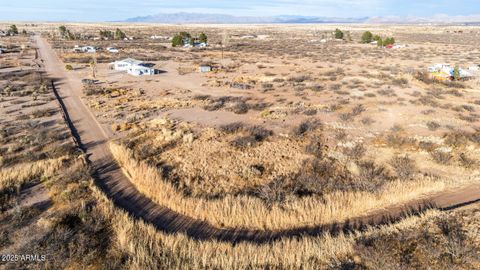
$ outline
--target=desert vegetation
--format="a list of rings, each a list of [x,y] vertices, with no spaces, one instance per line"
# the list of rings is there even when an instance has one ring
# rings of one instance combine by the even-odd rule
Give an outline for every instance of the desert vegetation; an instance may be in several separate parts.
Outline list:
[[[47,260],[41,263],[5,264],[16,268],[206,269],[474,269],[480,266],[477,228],[480,221],[478,205],[446,211],[432,209],[391,224],[364,226],[358,231],[348,230],[349,221],[361,217],[368,217],[479,182],[480,142],[478,79],[443,81],[432,79],[426,68],[439,61],[459,67],[478,63],[478,27],[464,26],[471,34],[457,32],[460,26],[325,26],[290,25],[283,27],[237,26],[71,24],[18,25],[20,33],[0,39],[4,52],[0,66],[0,211],[1,252],[47,254]],[[105,144],[123,173],[138,191],[156,204],[193,219],[206,222],[219,229],[274,231],[285,231],[338,223],[340,229],[316,235],[288,236],[265,242],[235,242],[194,238],[182,233],[170,234],[120,208],[103,189],[104,180],[85,154],[73,141],[52,91],[49,76],[38,70],[42,63],[28,34],[31,30],[39,33],[50,43],[61,61],[60,69],[81,98],[105,132],[107,139],[85,145],[86,149]],[[109,63],[128,57],[140,60],[160,71],[153,76],[133,76],[114,70]],[[73,52],[74,45],[100,48],[94,54]],[[382,46],[401,42],[409,47],[387,49]],[[181,45],[208,41],[208,46],[200,48]],[[199,65],[209,65],[213,71],[201,73]],[[118,53],[106,52],[107,47],[117,47]]]

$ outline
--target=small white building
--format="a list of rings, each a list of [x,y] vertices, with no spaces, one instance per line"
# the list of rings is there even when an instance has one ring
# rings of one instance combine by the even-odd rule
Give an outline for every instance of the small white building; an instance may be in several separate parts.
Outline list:
[[[480,69],[480,65],[473,65],[469,67],[469,71],[478,72]]]
[[[212,70],[212,66],[204,64],[203,64],[199,66],[199,70],[201,73],[205,73],[213,71]]]

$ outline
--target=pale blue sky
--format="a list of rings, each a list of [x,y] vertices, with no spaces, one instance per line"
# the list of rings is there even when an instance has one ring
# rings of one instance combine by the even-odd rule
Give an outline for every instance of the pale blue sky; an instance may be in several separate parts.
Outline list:
[[[107,21],[120,20],[132,17],[150,15],[158,13],[192,12],[211,13],[219,13],[235,15],[256,16],[285,15],[300,15],[338,17],[391,16],[430,16],[439,14],[458,15],[473,15],[480,14],[480,0],[352,0],[244,0],[240,1],[216,0],[182,0],[178,1],[138,0],[134,1],[122,0],[17,0],[0,0],[0,20],[4,21],[11,20],[19,21],[30,20],[53,21]]]

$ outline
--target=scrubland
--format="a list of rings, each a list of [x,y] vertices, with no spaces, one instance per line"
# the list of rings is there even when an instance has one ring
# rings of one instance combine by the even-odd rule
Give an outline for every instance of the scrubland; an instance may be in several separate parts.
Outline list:
[[[102,124],[111,127],[115,139],[109,144],[112,153],[135,187],[154,202],[189,217],[206,221],[216,227],[268,230],[282,230],[340,222],[374,213],[479,181],[478,161],[480,141],[478,79],[452,83],[439,83],[426,79],[423,73],[428,66],[438,62],[466,66],[480,62],[480,51],[475,47],[480,29],[471,26],[461,34],[453,31],[461,26],[342,26],[352,40],[319,42],[330,35],[331,26],[291,26],[280,28],[273,26],[174,26],[87,24],[67,24],[73,32],[94,35],[100,30],[119,27],[134,40],[63,40],[58,38],[56,24],[43,24],[31,28],[47,37],[64,63],[73,66],[68,72],[77,79],[90,78],[92,57],[97,61],[97,83],[84,86],[84,100]],[[291,237],[265,243],[234,243],[194,239],[182,234],[167,234],[119,209],[96,187],[84,155],[72,142],[46,78],[36,70],[35,52],[27,37],[0,39],[12,50],[2,58],[0,70],[0,197],[1,253],[28,253],[47,254],[47,261],[39,263],[5,264],[7,268],[214,269],[472,269],[480,267],[479,232],[480,218],[478,204],[451,211],[430,210],[419,215],[408,217],[397,223],[367,228],[360,232]],[[133,77],[110,70],[107,63],[124,57],[132,57],[151,62],[164,73],[151,77]],[[171,35],[184,30],[194,33],[206,32],[212,45],[206,49],[171,48],[166,41],[149,39],[152,34]],[[361,32],[371,29],[383,35],[393,35],[408,47],[394,51],[358,43]],[[122,51],[117,55],[100,52],[94,56],[70,52],[74,45],[115,46]],[[211,62],[220,68],[210,73],[198,73],[198,63]],[[258,36],[251,39],[239,38],[252,33]]]

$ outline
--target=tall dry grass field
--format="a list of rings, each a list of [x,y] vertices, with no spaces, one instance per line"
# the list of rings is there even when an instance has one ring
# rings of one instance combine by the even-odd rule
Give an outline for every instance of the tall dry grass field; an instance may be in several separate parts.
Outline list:
[[[347,235],[341,234],[334,237],[328,234],[316,237],[305,237],[282,239],[278,241],[264,244],[246,243],[231,244],[214,241],[197,241],[180,234],[175,235],[167,234],[158,231],[152,226],[141,221],[134,220],[121,210],[117,209],[97,188],[93,187],[95,197],[101,202],[99,206],[108,218],[112,220],[114,237],[113,250],[128,257],[126,267],[132,269],[243,269],[326,269],[337,268],[342,261],[349,260],[354,252],[354,246],[357,239],[377,234],[391,234],[418,226],[421,222],[443,215],[435,210],[429,211],[418,217],[410,217],[399,223],[378,228],[370,228],[362,233]]]
[[[365,215],[375,210],[416,199],[426,194],[443,191],[448,188],[474,179],[448,180],[441,181],[426,177],[420,178],[409,182],[397,181],[388,184],[377,193],[361,192],[335,192],[327,195],[323,198],[313,197],[306,197],[289,200],[282,208],[274,206],[270,209],[260,199],[243,195],[239,196],[228,195],[223,198],[210,200],[206,199],[186,197],[180,193],[169,183],[164,181],[156,169],[134,159],[131,150],[111,142],[110,148],[114,156],[137,189],[157,203],[190,217],[206,221],[218,227],[241,227],[254,229],[277,230],[303,226],[325,224],[344,221],[351,218]]]
[[[24,163],[17,165],[13,167],[4,168],[0,168],[0,190],[11,188],[18,188],[26,183],[31,180],[42,176],[49,177],[53,175],[60,168],[61,168],[67,158],[68,157],[63,157],[55,159],[42,160],[34,162]]]

